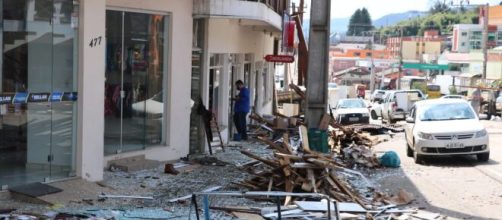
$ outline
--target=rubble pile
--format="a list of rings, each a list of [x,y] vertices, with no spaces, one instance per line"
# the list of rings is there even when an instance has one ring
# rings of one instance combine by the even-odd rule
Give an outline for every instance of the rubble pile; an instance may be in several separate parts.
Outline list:
[[[364,207],[372,202],[361,197],[346,181],[339,177],[338,171],[357,164],[372,168],[380,166],[378,160],[370,147],[380,142],[378,138],[372,137],[364,133],[355,132],[353,128],[347,128],[335,123],[330,116],[326,115],[321,122],[321,127],[328,127],[324,124],[330,124],[329,134],[331,154],[324,154],[310,149],[306,133],[306,128],[299,123],[298,129],[293,132],[284,132],[280,140],[274,141],[266,137],[260,136],[256,138],[271,147],[275,152],[272,158],[260,157],[242,149],[241,153],[258,161],[241,167],[249,173],[252,177],[241,182],[233,183],[254,190],[296,192],[313,192],[328,195],[340,202],[355,202]],[[257,121],[269,126],[274,126],[256,114],[251,117]],[[291,200],[284,202],[288,205]],[[299,141],[294,140],[299,137]]]
[[[378,125],[359,125],[343,126],[336,123],[333,117],[327,114],[321,120],[319,128],[327,130],[329,142],[329,152],[321,153],[314,149],[319,148],[309,143],[307,129],[301,120],[296,120],[296,124],[289,124],[287,129],[277,127],[277,119],[271,121],[254,114],[250,117],[260,124],[255,131],[257,140],[269,146],[274,151],[273,155],[261,157],[243,149],[241,153],[255,160],[240,167],[242,170],[250,174],[250,178],[232,184],[247,188],[252,191],[259,191],[295,193],[316,193],[326,195],[340,204],[359,207],[363,209],[360,213],[365,213],[365,219],[378,219],[382,217],[389,220],[391,216],[402,216],[402,219],[407,219],[408,214],[416,213],[416,209],[400,209],[396,207],[409,204],[414,200],[413,195],[403,190],[397,195],[393,196],[377,191],[369,184],[363,187],[355,185],[346,175],[366,180],[364,176],[357,171],[350,169],[356,167],[364,167],[368,169],[376,168],[381,166],[378,158],[371,147],[382,142],[379,138],[372,136],[368,132],[376,132],[383,129],[389,132],[399,132],[403,130],[398,127]],[[285,206],[296,204],[297,208],[305,199],[292,196],[286,196],[284,202]],[[278,116],[286,121],[290,121],[288,117]],[[320,205],[322,201],[310,205]],[[268,136],[263,135],[268,132],[272,134]]]

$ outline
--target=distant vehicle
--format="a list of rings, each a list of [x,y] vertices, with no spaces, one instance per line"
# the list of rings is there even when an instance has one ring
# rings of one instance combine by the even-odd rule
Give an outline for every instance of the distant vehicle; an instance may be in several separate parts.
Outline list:
[[[338,102],[335,108],[334,116],[337,123],[346,125],[349,124],[369,124],[369,111],[367,106],[365,102],[361,99],[342,99],[338,101]]]
[[[382,117],[383,101],[385,100],[389,93],[393,92],[395,90],[384,90],[384,93],[381,99],[381,100],[378,101],[373,103],[371,108],[370,111],[370,115],[372,119],[376,120],[380,117]]]
[[[385,90],[375,90],[371,95],[370,100],[373,102],[377,102],[383,100],[383,96],[385,95]]]
[[[364,85],[356,85],[357,98],[361,98],[363,99],[365,98],[366,86]]]
[[[429,84],[431,85],[427,85],[427,98],[429,99],[433,99],[440,98],[441,96],[441,87],[438,85],[437,85]]]
[[[405,134],[407,146],[407,156],[414,157],[415,163],[422,163],[425,156],[456,155],[476,155],[479,162],[485,162],[489,160],[490,153],[489,144],[489,138],[486,130],[480,122],[473,109],[467,101],[456,99],[439,99],[435,100],[428,100],[417,102],[412,108],[409,116],[406,120]]]
[[[337,84],[335,83],[328,83],[328,88],[337,88]]]
[[[461,95],[446,95],[441,97],[439,98],[442,99],[464,99],[464,100],[467,98]]]
[[[392,124],[398,121],[405,120],[407,115],[408,115],[409,111],[415,102],[425,99],[425,95],[419,90],[396,90],[398,91],[393,91],[388,94],[384,100],[382,104],[382,119]]]
[[[427,80],[425,77],[415,76],[402,76],[400,80],[401,88],[399,89],[404,90],[411,90],[415,89],[419,90],[424,94],[426,94],[427,86]]]

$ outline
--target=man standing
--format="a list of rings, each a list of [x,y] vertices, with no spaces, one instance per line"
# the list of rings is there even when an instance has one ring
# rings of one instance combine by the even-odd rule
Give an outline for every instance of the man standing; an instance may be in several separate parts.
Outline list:
[[[239,94],[233,99],[235,102],[234,107],[234,111],[233,120],[236,127],[236,129],[240,137],[236,138],[236,140],[242,139],[243,140],[247,140],[247,128],[246,117],[250,109],[249,91],[244,85],[243,81],[239,80],[235,82],[236,88],[239,92]]]

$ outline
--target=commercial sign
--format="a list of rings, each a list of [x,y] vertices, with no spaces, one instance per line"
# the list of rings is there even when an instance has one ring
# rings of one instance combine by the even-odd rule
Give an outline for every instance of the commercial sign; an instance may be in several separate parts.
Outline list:
[[[295,60],[293,56],[287,55],[268,55],[264,57],[267,62],[287,63],[293,63]]]
[[[14,94],[1,94],[0,97],[0,104],[11,104],[13,100],[14,96]]]
[[[412,69],[429,70],[448,70],[448,65],[435,64],[417,63],[404,63],[403,66],[404,69]]]
[[[28,97],[28,102],[47,102],[49,101],[50,93],[30,93]]]
[[[78,92],[65,92],[41,93],[37,93],[17,92],[19,93],[5,94],[0,94],[0,105],[11,104],[18,104],[33,103],[56,102],[73,102],[78,100]]]

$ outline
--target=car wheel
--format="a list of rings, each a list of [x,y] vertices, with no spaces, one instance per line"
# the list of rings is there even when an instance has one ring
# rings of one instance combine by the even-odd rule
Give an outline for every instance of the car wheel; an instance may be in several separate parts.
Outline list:
[[[375,111],[373,109],[371,112],[371,116],[373,120],[377,120],[378,118],[378,117]]]
[[[488,151],[487,153],[483,153],[479,154],[476,155],[478,161],[481,162],[487,162],[489,160],[490,154]]]
[[[408,143],[406,143],[407,151],[407,156],[410,157],[414,157],[414,151]]]
[[[415,143],[413,140],[413,150],[414,148],[413,154],[414,162],[417,164],[423,164],[424,162],[424,157],[423,155],[419,155],[417,151],[415,149],[414,143]]]

